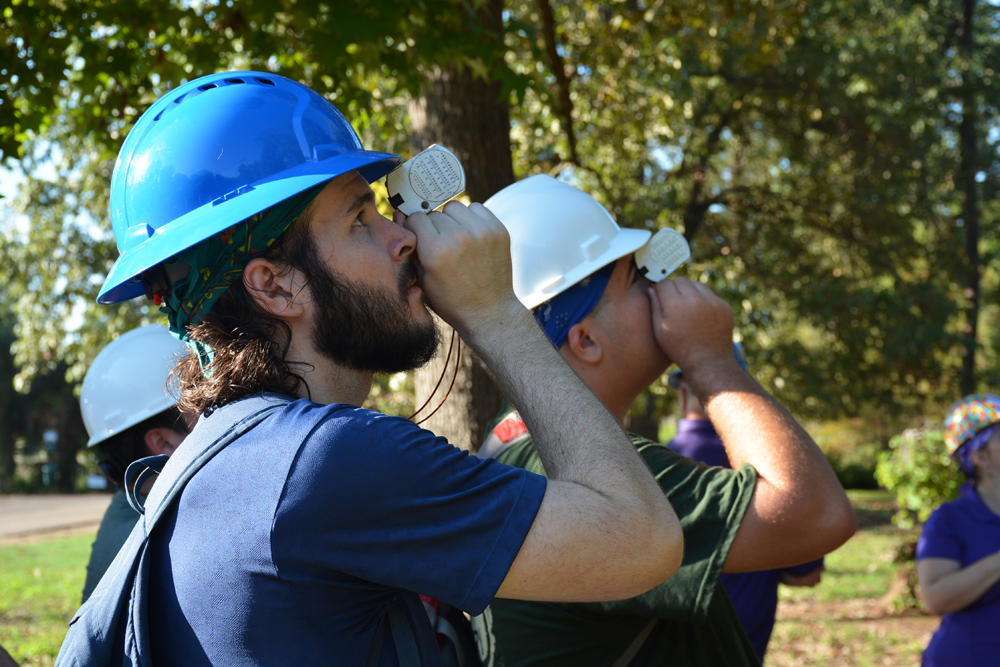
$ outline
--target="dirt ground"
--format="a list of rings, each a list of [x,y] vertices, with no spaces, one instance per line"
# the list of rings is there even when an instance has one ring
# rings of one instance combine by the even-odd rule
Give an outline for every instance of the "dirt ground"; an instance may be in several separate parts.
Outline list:
[[[111,493],[90,494],[60,495],[56,494],[34,495],[0,495],[0,542],[15,541],[28,536],[35,536],[83,527],[97,526],[111,501]]]
[[[918,612],[906,612],[902,614],[887,614],[882,601],[877,598],[836,602],[780,601],[776,626],[765,663],[769,667],[797,667],[801,665],[826,665],[832,667],[858,667],[865,665],[888,667],[914,667],[919,664],[920,654],[941,620]]]

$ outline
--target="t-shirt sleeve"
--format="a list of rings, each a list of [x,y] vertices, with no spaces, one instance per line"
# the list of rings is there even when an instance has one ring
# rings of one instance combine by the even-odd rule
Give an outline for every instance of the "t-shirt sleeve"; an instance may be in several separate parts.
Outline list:
[[[722,568],[752,497],[756,482],[756,470],[748,464],[736,471],[697,463],[658,444],[647,442],[637,442],[641,453],[673,506],[681,522],[685,543],[685,553],[680,570],[664,583],[644,594],[628,600],[595,604],[595,608],[608,612],[649,616],[690,621],[704,619],[708,614],[714,592],[719,584]]]
[[[963,549],[962,543],[951,519],[948,505],[943,505],[934,511],[926,523],[917,544],[916,560],[921,560],[927,558],[943,558],[962,562]]]
[[[370,581],[427,595],[452,604],[472,614],[480,613],[495,595],[531,527],[545,491],[545,478],[489,460],[480,460],[409,421],[358,408],[344,407],[331,418],[321,420],[294,460],[275,520],[273,544],[297,558],[296,569],[318,577],[328,569]]]

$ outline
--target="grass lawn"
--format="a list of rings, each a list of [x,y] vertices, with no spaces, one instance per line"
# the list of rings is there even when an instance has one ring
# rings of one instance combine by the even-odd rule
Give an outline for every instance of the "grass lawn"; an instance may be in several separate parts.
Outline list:
[[[66,631],[68,622],[79,605],[85,577],[85,568],[96,532],[89,532],[65,535],[41,541],[7,544],[0,547],[0,644],[23,666],[45,666],[53,664]]]
[[[826,570],[821,584],[814,589],[781,587],[778,618],[766,658],[767,667],[807,665],[865,667],[878,666],[897,667],[919,665],[922,651],[939,622],[938,618],[915,611],[892,613],[888,611],[885,596],[892,586],[900,566],[893,562],[898,546],[908,540],[915,540],[920,531],[902,531],[889,524],[894,505],[888,493],[877,491],[849,492],[862,526],[858,533],[841,548],[826,557]]]
[[[787,667],[805,665],[859,667],[898,667],[918,665],[922,651],[939,620],[914,611],[899,615],[887,612],[883,597],[893,584],[899,566],[892,561],[899,544],[916,538],[917,531],[903,532],[890,525],[893,504],[887,492],[850,492],[862,527],[858,534],[837,551],[827,556],[823,582],[814,589],[782,587],[777,621],[767,657],[767,667]],[[93,532],[44,539],[38,542],[0,545],[0,644],[23,666],[52,665],[66,631],[66,624],[78,606]]]

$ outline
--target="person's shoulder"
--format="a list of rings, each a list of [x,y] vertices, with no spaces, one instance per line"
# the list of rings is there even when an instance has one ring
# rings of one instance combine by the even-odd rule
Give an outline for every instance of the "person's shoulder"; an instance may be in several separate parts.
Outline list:
[[[639,454],[661,482],[661,486],[664,481],[663,476],[669,473],[681,473],[685,476],[692,474],[700,474],[707,469],[705,465],[673,449],[669,445],[653,441],[636,434],[628,433]]]
[[[645,458],[654,458],[668,460],[680,460],[685,457],[673,449],[669,443],[664,444],[634,433],[628,432],[627,434],[639,453]]]
[[[336,448],[342,446],[357,450],[367,448],[383,452],[388,448],[406,447],[416,443],[424,444],[439,441],[446,445],[446,441],[407,419],[359,406],[343,403],[321,404],[305,399],[298,399],[290,402],[265,422],[257,437],[297,440],[311,447]]]
[[[945,531],[961,530],[960,526],[977,521],[980,502],[974,493],[969,493],[954,499],[943,503],[932,512],[924,524],[924,533],[931,533]]]
[[[931,517],[937,515],[943,517],[966,514],[969,510],[973,509],[977,504],[973,493],[968,493],[952,500],[946,501],[939,506],[931,513]]]
[[[320,425],[335,426],[339,428],[351,428],[362,429],[374,426],[381,428],[398,428],[423,430],[411,421],[402,417],[387,414],[361,406],[344,403],[321,404],[302,398],[290,402],[282,411],[281,418],[292,420],[310,422]]]
[[[534,446],[532,438],[529,432],[525,431],[524,433],[507,442],[502,450],[493,457],[497,462],[539,474],[546,475],[540,458]]]

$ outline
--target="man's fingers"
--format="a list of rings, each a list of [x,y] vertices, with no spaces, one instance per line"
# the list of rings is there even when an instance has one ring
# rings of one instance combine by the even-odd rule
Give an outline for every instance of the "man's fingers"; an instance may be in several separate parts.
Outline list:
[[[705,297],[714,299],[719,298],[711,288],[707,285],[703,283],[699,282],[693,282],[693,287]]]
[[[404,217],[402,222],[402,226],[415,234],[418,238],[439,234],[437,227],[428,215],[422,212],[418,212]]]
[[[651,309],[652,321],[654,324],[661,322],[663,318],[663,307],[660,301],[659,295],[655,288],[651,286],[648,289],[648,291]]]
[[[680,290],[675,280],[663,280],[653,285],[653,288],[657,293],[661,301],[679,297],[680,295]]]
[[[445,234],[451,233],[463,226],[452,216],[440,211],[432,211],[426,214],[440,234]]]
[[[453,219],[456,224],[469,231],[478,235],[483,233],[490,234],[502,233],[506,235],[506,229],[493,213],[479,203],[474,203],[467,207],[460,202],[452,201],[444,206],[443,213]]]

